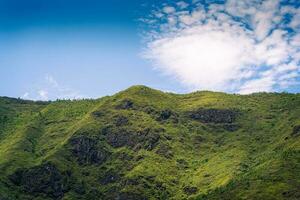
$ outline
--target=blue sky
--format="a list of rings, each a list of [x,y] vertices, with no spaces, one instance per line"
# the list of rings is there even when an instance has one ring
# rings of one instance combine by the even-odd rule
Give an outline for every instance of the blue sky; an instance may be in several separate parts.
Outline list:
[[[147,7],[139,1],[126,2],[122,0],[99,1],[87,0],[39,1],[35,0],[23,1],[12,0],[6,1],[0,0],[0,77],[3,84],[0,85],[0,96],[7,96],[20,97],[28,93],[25,97],[37,99],[42,98],[38,93],[43,90],[48,91],[48,98],[80,96],[89,97],[97,97],[111,94],[135,84],[144,84],[166,90],[183,90],[179,83],[154,71],[148,61],[141,58],[140,52],[143,47],[140,35],[140,22],[137,20],[147,12]],[[68,88],[66,94],[57,91],[46,78],[50,76],[63,88]]]
[[[297,1],[257,0],[242,1],[232,0],[224,1],[202,0],[176,1],[148,0],[144,1],[136,0],[111,0],[107,1],[91,0],[26,0],[0,0],[0,76],[2,84],[0,84],[0,96],[22,97],[28,99],[43,99],[97,97],[109,95],[133,85],[141,84],[163,90],[181,93],[197,90],[211,90],[229,92],[249,93],[260,91],[279,91],[300,92],[299,85],[300,36],[298,35],[300,27],[300,10]]]

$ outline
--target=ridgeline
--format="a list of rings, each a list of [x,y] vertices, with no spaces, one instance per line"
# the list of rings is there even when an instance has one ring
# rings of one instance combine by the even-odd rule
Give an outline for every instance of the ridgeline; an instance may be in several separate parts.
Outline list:
[[[300,200],[300,94],[274,93],[258,93],[250,95],[239,95],[211,92],[197,92],[183,95],[166,93],[143,86],[135,86],[111,96],[93,100],[61,100],[50,102],[36,102],[4,97],[0,97],[0,200],[80,199],[127,200],[185,199],[230,200],[241,199],[284,200]]]

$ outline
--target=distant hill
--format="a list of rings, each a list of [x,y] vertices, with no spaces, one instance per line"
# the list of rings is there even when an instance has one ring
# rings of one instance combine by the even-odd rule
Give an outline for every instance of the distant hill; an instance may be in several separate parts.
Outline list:
[[[238,95],[210,92],[197,92],[183,95],[166,93],[143,86],[135,86],[111,96],[93,100],[61,100],[50,102],[36,102],[4,97],[0,98],[0,200],[23,200],[66,199],[142,200],[171,199],[175,200],[186,199],[230,200],[241,199],[272,200],[281,199],[296,200],[300,199],[300,94],[259,93],[250,95]]]

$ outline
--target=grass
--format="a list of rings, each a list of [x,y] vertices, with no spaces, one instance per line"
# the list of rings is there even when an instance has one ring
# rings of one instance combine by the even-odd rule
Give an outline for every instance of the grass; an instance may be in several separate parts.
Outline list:
[[[63,194],[62,199],[111,199],[114,194],[128,194],[127,199],[131,199],[144,197],[148,199],[296,199],[300,197],[299,191],[300,183],[300,136],[292,136],[293,127],[300,125],[300,94],[272,93],[260,93],[249,95],[237,95],[204,91],[183,95],[167,93],[141,86],[134,86],[115,95],[94,100],[62,100],[51,102],[35,102],[9,98],[0,98],[0,198],[15,199],[52,199],[43,193],[29,193],[23,190],[21,186],[15,185],[7,178],[17,170],[31,168],[46,162],[54,163],[61,172],[71,171],[73,181],[70,189]],[[142,132],[147,129],[156,131],[161,130],[159,144],[152,150],[131,148],[126,146],[115,148],[107,144],[103,133],[106,126],[118,131],[121,127],[131,133]],[[70,151],[72,147],[69,140],[77,135],[83,135],[97,139],[109,149],[111,155],[107,161],[100,165],[80,165]],[[200,109],[211,109],[222,109],[237,110],[239,114],[235,123],[239,128],[235,131],[223,130],[222,125],[213,123],[207,124],[190,118],[188,113]],[[119,180],[104,185],[98,181],[110,171],[120,174]],[[157,120],[163,110],[169,110],[173,113],[172,117],[166,120]],[[120,126],[115,125],[119,116],[123,116],[128,119],[128,123]],[[161,146],[169,148],[172,156],[157,153]],[[117,109],[125,100],[133,103],[132,107],[125,109]],[[186,193],[185,187],[192,187],[197,188],[196,192]],[[99,117],[95,117],[94,113],[99,113]],[[85,192],[78,192],[79,187]]]

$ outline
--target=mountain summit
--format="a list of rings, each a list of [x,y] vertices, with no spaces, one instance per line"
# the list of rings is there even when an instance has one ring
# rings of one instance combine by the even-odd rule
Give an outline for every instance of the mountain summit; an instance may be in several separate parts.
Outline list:
[[[237,95],[209,92],[198,92],[184,95],[166,93],[143,86],[135,86],[111,96],[93,100],[61,100],[50,102],[38,102],[2,97],[0,101],[0,200],[31,199],[100,199],[108,200],[201,199],[273,199],[300,200],[300,94],[290,94],[260,93],[249,95]]]

